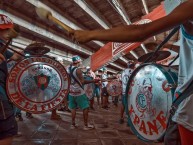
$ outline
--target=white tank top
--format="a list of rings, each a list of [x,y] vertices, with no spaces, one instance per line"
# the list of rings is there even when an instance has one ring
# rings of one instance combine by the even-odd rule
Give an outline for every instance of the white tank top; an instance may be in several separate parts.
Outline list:
[[[121,75],[122,87],[122,94],[125,95],[125,93],[128,81],[133,71],[132,69],[128,68],[124,70]]]
[[[172,10],[173,12],[173,8],[174,9],[179,5],[184,2],[188,0],[165,0],[164,2],[164,6],[166,13],[167,14],[169,14]]]
[[[107,86],[108,82],[109,81],[104,81],[106,82],[102,82],[102,88],[105,88]],[[102,80],[103,78],[104,80],[108,78],[107,74],[102,74],[101,78],[102,76]]]
[[[85,92],[83,88],[79,85],[80,84],[82,85],[79,79],[80,78],[78,78],[76,73],[78,68],[76,68],[73,72],[73,76],[75,77],[78,82],[79,82],[79,84],[77,82],[71,77],[70,92],[68,93],[72,96],[80,96],[84,94],[85,94]],[[76,66],[72,66],[71,69],[72,69]],[[69,72],[68,72],[69,74],[71,73]]]
[[[190,35],[186,33],[183,26],[181,26],[181,31],[180,50],[180,58],[179,62],[180,64],[178,78],[178,86],[176,90],[175,95],[176,97],[182,93],[187,87],[191,82],[193,79],[193,36]],[[174,116],[173,117],[173,121],[177,122],[177,123],[182,125],[193,132],[193,112],[192,114],[193,106],[193,94],[187,98],[182,101],[179,106]]]

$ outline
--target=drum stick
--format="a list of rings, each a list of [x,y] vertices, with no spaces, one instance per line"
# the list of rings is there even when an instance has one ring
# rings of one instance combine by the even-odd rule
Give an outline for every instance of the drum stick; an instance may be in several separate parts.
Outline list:
[[[37,8],[36,7],[36,12],[38,16],[42,19],[51,21],[60,26],[65,30],[68,32],[72,31],[73,29],[60,21],[56,18],[53,16],[52,17],[52,13],[49,11],[41,7]]]

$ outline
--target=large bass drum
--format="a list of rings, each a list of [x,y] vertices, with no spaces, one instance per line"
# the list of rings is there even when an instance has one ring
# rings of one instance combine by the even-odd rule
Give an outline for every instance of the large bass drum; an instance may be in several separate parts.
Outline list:
[[[128,122],[131,128],[136,135],[141,139],[145,141],[150,141],[155,142],[161,140],[165,134],[166,129],[170,113],[169,113],[172,103],[172,101],[177,84],[177,71],[171,68],[156,64],[151,64],[147,63],[149,64],[144,64],[138,67],[132,74],[128,82],[126,90],[126,103],[127,103],[126,107],[126,111],[128,115]]]
[[[95,85],[92,83],[88,83],[90,84],[86,84],[85,83],[84,88],[86,95],[90,101],[91,100],[94,98],[94,91]],[[84,78],[86,80],[93,80],[93,78],[89,76],[85,75]]]
[[[62,64],[55,60],[49,57],[45,56],[40,57],[36,56],[31,56],[33,57],[26,58],[17,63],[11,70],[7,79],[7,92],[10,99],[17,107],[23,110],[31,113],[36,114],[47,112],[52,110],[56,108],[67,97],[69,89],[70,81],[66,70]]]

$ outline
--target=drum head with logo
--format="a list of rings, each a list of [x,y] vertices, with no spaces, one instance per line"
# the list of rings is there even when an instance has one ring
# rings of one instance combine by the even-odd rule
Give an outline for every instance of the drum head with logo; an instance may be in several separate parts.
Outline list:
[[[119,96],[121,94],[122,90],[122,85],[120,81],[116,80],[111,80],[113,81],[108,82],[107,87],[107,91],[110,96]]]
[[[92,83],[88,83],[90,84],[86,84],[85,83],[84,88],[86,95],[90,101],[94,96],[94,84]],[[93,78],[89,76],[84,76],[84,79],[87,80],[93,80]]]
[[[172,97],[174,93],[176,87],[177,79],[177,73],[170,70],[170,71],[166,68],[160,65],[150,64],[143,64],[136,69],[132,74],[129,80],[126,91],[127,104],[126,109],[128,116],[128,123],[130,124],[131,128],[136,135],[141,139],[147,141],[157,141],[162,138],[165,133],[169,115],[169,111],[171,107],[172,101]]]
[[[10,99],[17,107],[28,112],[35,114],[46,112],[55,109],[67,96],[69,88],[69,84],[70,84],[68,75],[63,65],[56,61],[48,57],[37,57],[36,56],[32,57],[26,58],[15,65],[11,70],[7,79],[7,92]]]

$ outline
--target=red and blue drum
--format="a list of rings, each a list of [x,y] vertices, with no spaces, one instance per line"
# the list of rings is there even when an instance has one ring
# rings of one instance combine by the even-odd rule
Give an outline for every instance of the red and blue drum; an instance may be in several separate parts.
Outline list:
[[[66,70],[62,64],[55,60],[49,57],[45,56],[40,57],[36,56],[32,56],[34,57],[29,57],[24,59],[17,63],[15,65],[11,70],[7,79],[7,92],[10,99],[17,107],[23,110],[31,113],[36,114],[47,112],[52,110],[56,108],[67,96],[69,91],[70,81]]]
[[[131,128],[136,135],[141,139],[145,141],[158,141],[162,139],[165,133],[168,121],[169,113],[172,103],[174,92],[176,88],[177,84],[177,71],[171,68],[156,64],[143,64],[136,69],[132,74],[128,82],[126,91],[127,95],[127,109],[126,109],[128,116],[128,122]]]
[[[94,96],[94,91],[95,85],[92,83],[88,83],[90,84],[86,84],[85,83],[84,88],[86,95],[90,101],[91,100],[92,100]],[[84,78],[86,80],[93,80],[93,78],[89,76],[85,75]]]
[[[107,91],[110,96],[117,96],[121,95],[122,91],[122,85],[120,81],[118,80],[113,80],[109,82],[108,81],[107,87]]]

